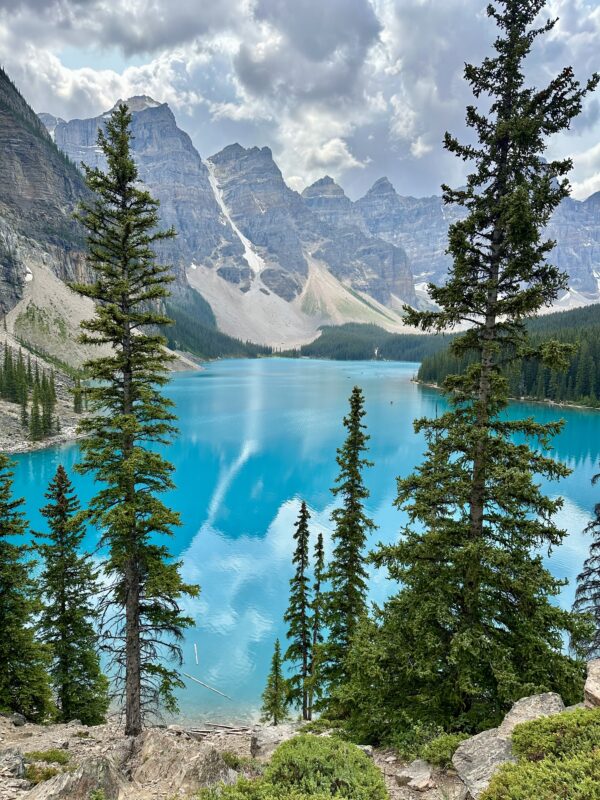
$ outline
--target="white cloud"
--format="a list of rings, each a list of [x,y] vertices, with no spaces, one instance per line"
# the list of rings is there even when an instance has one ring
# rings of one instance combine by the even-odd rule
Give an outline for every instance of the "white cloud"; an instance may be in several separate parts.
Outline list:
[[[462,77],[464,61],[479,61],[488,51],[495,32],[479,0],[295,0],[222,0],[218,3],[174,4],[161,0],[0,0],[0,59],[34,108],[69,117],[95,115],[111,107],[117,99],[142,92],[169,103],[204,157],[237,139],[246,145],[270,145],[285,175],[297,188],[330,171],[356,194],[384,173],[405,193],[426,194],[438,191],[440,181],[461,182],[464,166],[443,152],[441,143],[445,129],[464,136],[464,107],[472,99]],[[594,0],[550,0],[548,11],[561,17],[551,36],[534,48],[531,75],[539,84],[567,63],[573,63],[577,76],[586,77],[597,65],[597,43],[600,38],[600,9]],[[589,100],[572,131],[559,136],[548,151],[551,156],[591,152],[600,138],[600,103]],[[598,186],[599,163],[577,157],[572,181],[579,196]]]

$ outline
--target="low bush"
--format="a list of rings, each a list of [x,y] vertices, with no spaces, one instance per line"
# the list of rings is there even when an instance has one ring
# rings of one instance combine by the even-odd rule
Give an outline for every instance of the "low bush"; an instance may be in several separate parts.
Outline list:
[[[399,725],[388,743],[395,749],[403,760],[409,761],[421,757],[426,747],[431,743],[444,735],[443,729],[438,726],[433,724],[407,721],[404,725]]]
[[[521,724],[516,727],[512,736],[514,754],[520,759],[517,764],[506,765],[495,775],[481,800],[600,800],[600,710],[575,709],[571,711]]]
[[[257,776],[263,773],[264,769],[264,765],[253,757],[241,756],[236,753],[228,751],[224,751],[221,755],[223,760],[228,767],[236,771],[241,772],[248,776]]]
[[[44,751],[33,751],[25,753],[25,757],[28,761],[35,762],[41,762],[65,765],[69,762],[69,753],[61,749],[49,749]]]
[[[438,736],[429,742],[421,749],[420,756],[434,766],[441,768],[449,768],[452,764],[452,758],[456,750],[462,741],[470,737],[468,734],[453,734],[445,733]]]
[[[326,732],[344,738],[345,734],[344,725],[343,721],[335,719],[330,719],[326,717],[320,717],[309,722],[303,726],[302,731],[305,733],[321,734]]]
[[[481,795],[480,800],[600,800],[600,753],[596,752],[560,759],[550,758],[535,762],[527,761],[504,766],[493,778],[487,790]]]
[[[197,800],[331,800],[331,794],[308,794],[295,790],[284,790],[267,782],[263,779],[251,780],[241,777],[236,784],[231,786],[219,786],[201,790],[197,796]]]
[[[322,794],[358,800],[385,800],[387,796],[382,776],[369,757],[355,746],[335,738],[300,735],[280,745],[273,755],[265,774],[265,779],[273,785],[291,790],[297,790],[310,794]]]
[[[382,776],[369,757],[355,746],[334,738],[302,734],[284,743],[275,751],[263,777],[253,780],[241,779],[233,786],[222,786],[204,790],[198,795],[199,800],[328,800],[332,797],[351,800],[387,800],[387,794]]]
[[[560,757],[589,752],[600,747],[600,710],[576,709],[575,710],[521,724],[516,727],[512,735],[513,749],[517,757],[531,761],[537,761],[550,757]]]

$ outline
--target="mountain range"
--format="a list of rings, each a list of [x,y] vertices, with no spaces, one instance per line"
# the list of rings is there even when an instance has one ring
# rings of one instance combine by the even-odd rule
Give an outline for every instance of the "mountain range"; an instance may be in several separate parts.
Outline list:
[[[445,250],[448,226],[457,215],[456,210],[444,205],[440,197],[401,197],[386,178],[379,179],[364,196],[353,202],[330,176],[325,176],[298,194],[287,185],[270,149],[233,144],[203,160],[186,132],[180,129],[169,106],[142,95],[126,100],[132,114],[133,149],[141,180],[159,200],[162,222],[179,233],[159,254],[174,268],[174,306],[197,310],[221,331],[239,339],[279,347],[295,346],[314,339],[322,325],[352,322],[372,322],[392,331],[403,331],[402,305],[427,306],[426,282],[443,282],[449,265]],[[47,113],[35,114],[4,73],[0,72],[0,268],[0,308],[19,327],[41,328],[27,319],[19,305],[26,297],[29,310],[38,284],[35,317],[60,315],[64,281],[86,274],[82,233],[71,217],[75,205],[87,192],[77,163],[104,167],[96,136],[111,112],[92,118],[66,121]],[[581,305],[599,300],[600,252],[600,197],[597,193],[584,202],[566,199],[554,216],[548,233],[559,243],[552,257],[570,275],[570,288],[558,306]],[[48,310],[40,294],[55,294],[54,306]]]

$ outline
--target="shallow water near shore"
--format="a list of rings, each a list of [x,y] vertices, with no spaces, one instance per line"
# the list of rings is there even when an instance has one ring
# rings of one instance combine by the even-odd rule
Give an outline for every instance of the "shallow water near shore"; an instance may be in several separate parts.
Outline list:
[[[396,476],[405,475],[420,461],[424,439],[413,432],[413,419],[443,411],[445,402],[438,392],[410,382],[418,367],[414,363],[350,362],[266,359],[212,362],[204,371],[176,374],[166,390],[177,406],[180,433],[166,454],[176,467],[176,488],[166,499],[181,515],[182,523],[170,542],[171,553],[181,561],[185,581],[201,583],[201,596],[185,605],[196,626],[185,634],[183,670],[230,696],[230,701],[186,679],[186,689],[180,692],[181,720],[255,720],[276,636],[286,637],[282,621],[291,573],[292,533],[301,498],[309,503],[313,541],[322,530],[329,546],[333,501],[330,491],[337,472],[335,454],[344,437],[342,422],[351,388],[358,383],[365,393],[372,468],[365,473],[371,494],[367,510],[378,526],[370,541],[394,541],[406,517],[393,506]],[[589,539],[582,532],[600,495],[600,488],[590,486],[600,458],[600,412],[515,402],[508,411],[511,417],[529,415],[540,421],[566,420],[565,427],[554,443],[556,455],[574,471],[565,481],[547,486],[549,495],[565,497],[558,521],[570,534],[548,560],[554,574],[572,581],[562,592],[560,604],[571,605],[574,590],[573,582],[586,554]],[[69,470],[83,505],[95,491],[92,479],[72,473],[79,447],[74,443],[51,449],[16,455],[15,491],[25,498],[28,519],[33,530],[45,529],[39,510],[46,487],[60,462]],[[391,589],[381,572],[372,572],[371,599],[380,603]],[[94,550],[99,533],[89,529],[85,545]]]

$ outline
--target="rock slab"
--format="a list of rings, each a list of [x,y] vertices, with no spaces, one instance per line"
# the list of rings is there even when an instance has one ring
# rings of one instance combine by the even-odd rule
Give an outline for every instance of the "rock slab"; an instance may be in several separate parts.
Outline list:
[[[477,800],[488,785],[494,773],[505,763],[513,761],[511,736],[515,726],[521,723],[560,713],[566,709],[560,695],[553,693],[544,693],[519,700],[515,703],[498,728],[487,730],[461,743],[454,754],[452,764],[472,797]]]
[[[596,659],[589,662],[587,666],[587,677],[584,688],[584,705],[588,708],[596,708],[600,707],[600,659]]]
[[[89,800],[91,794],[95,791],[102,790],[105,800],[122,800],[126,796],[128,785],[124,777],[110,759],[101,756],[88,759],[74,772],[66,772],[59,775],[34,787],[26,796],[28,800]]]

